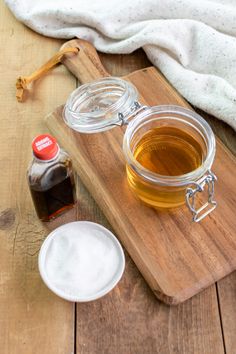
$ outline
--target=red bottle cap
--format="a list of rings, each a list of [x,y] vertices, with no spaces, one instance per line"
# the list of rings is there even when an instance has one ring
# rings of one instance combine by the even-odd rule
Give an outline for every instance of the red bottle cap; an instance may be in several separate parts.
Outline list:
[[[45,135],[40,135],[34,138],[32,145],[33,152],[36,157],[41,160],[50,160],[55,157],[59,149],[57,142],[55,138],[48,134],[43,134]]]

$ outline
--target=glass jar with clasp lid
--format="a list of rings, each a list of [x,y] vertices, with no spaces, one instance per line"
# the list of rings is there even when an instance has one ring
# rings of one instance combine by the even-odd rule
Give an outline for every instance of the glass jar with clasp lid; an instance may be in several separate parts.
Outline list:
[[[203,118],[191,110],[178,106],[166,105],[148,107],[140,104],[138,92],[134,85],[127,81],[113,77],[107,77],[81,86],[70,95],[65,106],[63,114],[65,121],[69,127],[76,131],[89,134],[102,132],[120,126],[127,125],[123,140],[123,151],[126,162],[127,179],[131,189],[138,198],[151,207],[165,209],[176,208],[186,203],[192,214],[193,221],[198,222],[215,209],[217,203],[214,199],[214,185],[217,178],[211,170],[215,155],[215,138],[211,128]],[[206,201],[200,208],[196,207],[195,197],[204,190],[207,192]]]

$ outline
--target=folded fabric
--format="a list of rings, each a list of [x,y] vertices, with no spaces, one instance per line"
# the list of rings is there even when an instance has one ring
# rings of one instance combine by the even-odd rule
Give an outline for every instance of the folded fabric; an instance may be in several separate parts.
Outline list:
[[[223,120],[232,126],[236,131],[236,5],[235,0],[130,0],[123,1],[119,0],[42,0],[38,1],[24,0],[6,0],[7,5],[18,19],[34,30],[44,35],[59,38],[67,38],[79,37],[91,41],[99,51],[110,53],[129,53],[140,47],[142,47],[151,61],[166,77],[171,83],[190,103]]]

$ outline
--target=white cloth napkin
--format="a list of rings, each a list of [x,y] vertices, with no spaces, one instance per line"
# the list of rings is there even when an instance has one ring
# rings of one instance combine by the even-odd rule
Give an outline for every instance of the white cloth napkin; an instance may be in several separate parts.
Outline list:
[[[166,77],[171,83],[190,103],[223,120],[236,129],[236,0],[90,0],[6,0],[7,4],[18,19],[34,30],[44,35],[59,38],[71,38],[76,36],[91,41],[99,51],[110,53],[129,53],[140,47],[142,47],[151,61]]]

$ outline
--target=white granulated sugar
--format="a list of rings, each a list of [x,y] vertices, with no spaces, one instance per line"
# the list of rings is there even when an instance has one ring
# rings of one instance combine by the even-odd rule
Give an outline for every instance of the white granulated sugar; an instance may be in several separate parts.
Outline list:
[[[102,290],[111,282],[120,266],[120,259],[115,242],[100,229],[95,226],[91,228],[91,224],[78,226],[72,223],[69,229],[62,229],[51,241],[47,250],[44,266],[48,279],[52,285],[64,293],[69,295],[83,297],[88,297]]]

